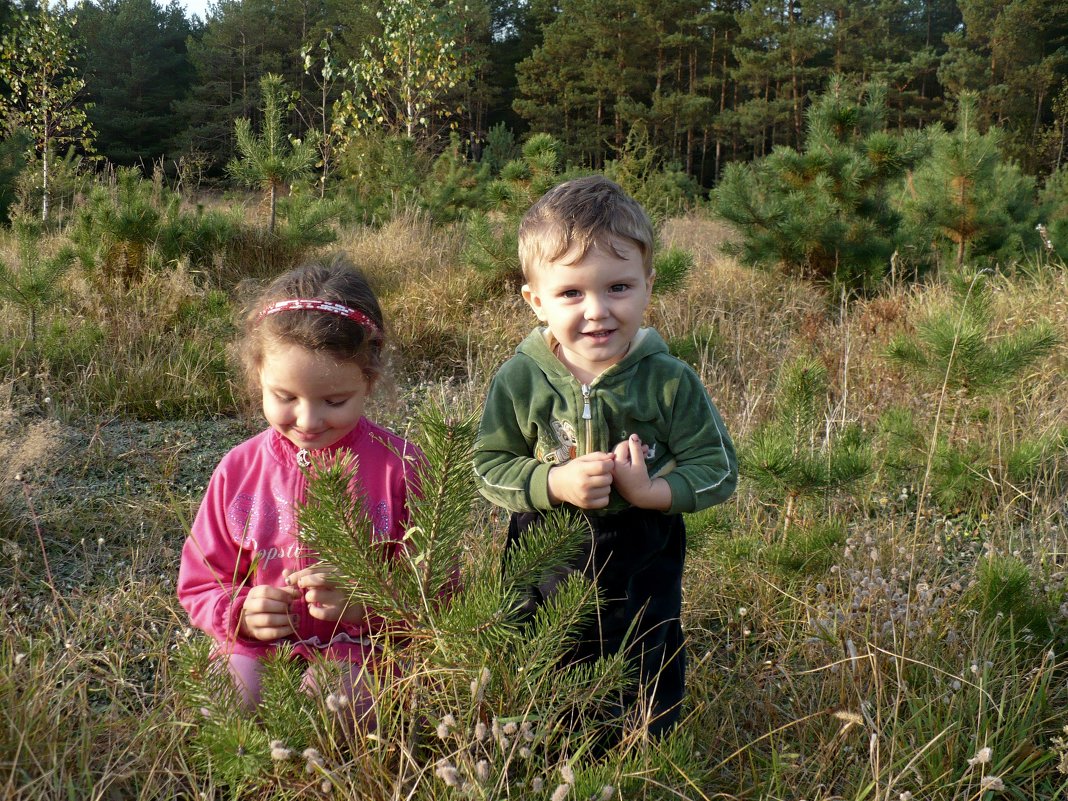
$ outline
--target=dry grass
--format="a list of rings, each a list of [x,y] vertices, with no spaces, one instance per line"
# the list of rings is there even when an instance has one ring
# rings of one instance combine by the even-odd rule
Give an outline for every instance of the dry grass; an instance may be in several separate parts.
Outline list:
[[[915,503],[915,487],[890,487],[876,478],[849,495],[829,493],[812,504],[813,520],[839,523],[839,532],[823,538],[819,526],[801,527],[789,543],[775,541],[776,504],[744,484],[735,502],[691,519],[685,614],[692,653],[684,747],[708,761],[708,775],[674,795],[647,783],[643,797],[972,801],[1059,797],[1067,787],[1057,767],[1066,749],[1055,740],[1068,721],[1065,668],[1068,539],[1063,495],[1036,496],[1027,509],[970,516]],[[179,270],[114,296],[74,280],[61,319],[104,328],[104,342],[63,371],[25,356],[0,388],[0,552],[9,568],[0,588],[0,796],[13,799],[225,797],[226,790],[190,767],[184,747],[188,722],[173,718],[172,649],[186,638],[186,622],[172,594],[178,549],[211,469],[224,450],[248,433],[242,422],[206,420],[208,405],[168,423],[133,422],[125,412],[142,401],[212,390],[193,354],[208,353],[228,339],[229,302],[212,296]],[[696,267],[683,291],[656,299],[648,319],[674,342],[693,341],[694,360],[739,445],[767,418],[780,366],[800,351],[817,355],[833,377],[826,415],[872,429],[886,408],[905,405],[925,424],[933,419],[938,397],[907,382],[882,357],[888,342],[945,299],[940,285],[892,288],[878,297],[842,305],[806,283],[742,268],[717,251],[728,231],[697,215],[668,223],[662,239],[694,252]],[[394,391],[378,399],[374,412],[384,424],[406,433],[414,406],[431,396],[454,408],[477,407],[489,377],[535,322],[520,298],[488,300],[482,280],[461,261],[462,234],[411,213],[382,228],[343,230],[338,246],[368,271],[383,300],[396,347]],[[1006,444],[1023,432],[1049,433],[1068,428],[1068,358],[1064,346],[1026,378],[1025,389],[990,402],[984,425]],[[1068,341],[1068,274],[1048,269],[996,281],[997,331],[1046,317]],[[1052,633],[1045,639],[1020,632],[984,586],[984,568],[1016,559],[1028,575],[1026,590],[1046,611]],[[0,343],[17,342],[23,321],[7,307],[0,315]],[[172,358],[176,322],[194,347],[185,360]],[[442,783],[421,784],[417,798],[457,798]],[[985,789],[993,776],[1008,788],[1002,796]],[[291,797],[324,797],[310,783]],[[333,798],[350,798],[357,791],[335,786]],[[362,769],[349,753],[346,771]]]

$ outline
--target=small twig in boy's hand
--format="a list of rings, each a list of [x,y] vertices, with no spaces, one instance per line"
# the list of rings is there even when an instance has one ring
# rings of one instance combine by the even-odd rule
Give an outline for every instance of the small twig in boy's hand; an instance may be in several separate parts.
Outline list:
[[[45,544],[38,517],[35,511],[29,490],[28,483],[22,475],[18,474],[14,477],[20,483],[37,539],[40,546],[42,557],[47,578],[47,584],[52,594],[53,600],[57,608],[64,608],[65,604],[57,591],[46,550]]]

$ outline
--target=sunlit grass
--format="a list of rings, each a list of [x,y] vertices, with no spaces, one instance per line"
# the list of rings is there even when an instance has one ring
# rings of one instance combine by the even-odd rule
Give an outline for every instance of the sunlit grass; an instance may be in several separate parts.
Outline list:
[[[744,481],[735,501],[691,519],[684,616],[690,640],[689,694],[680,740],[708,769],[671,792],[646,776],[636,797],[912,801],[1056,798],[1065,792],[1063,729],[1068,723],[1065,507],[1060,475],[1030,488],[1002,483],[990,492],[996,505],[981,514],[917,503],[918,483],[892,484],[886,467],[850,494],[811,500],[809,524],[782,543],[776,505],[752,494]],[[194,767],[185,746],[196,716],[178,712],[173,648],[187,640],[187,622],[173,595],[179,549],[204,485],[219,456],[259,424],[232,420],[242,403],[225,353],[239,296],[176,270],[110,293],[72,275],[62,304],[42,315],[41,341],[29,346],[17,309],[0,308],[0,476],[0,555],[6,568],[0,585],[0,796],[13,799],[228,798],[233,790]],[[718,227],[696,216],[669,223],[662,239],[695,253],[695,269],[682,291],[655,299],[649,318],[699,371],[740,445],[768,416],[780,365],[798,352],[812,353],[826,365],[832,383],[827,415],[872,429],[892,404],[911,409],[923,425],[933,420],[937,399],[906,382],[881,356],[887,343],[941,297],[939,285],[891,288],[877,298],[844,303],[790,278],[750,272],[717,254]],[[455,408],[476,408],[489,378],[535,320],[520,298],[496,298],[463,262],[460,229],[436,228],[414,212],[378,229],[343,229],[338,245],[369,272],[382,297],[394,346],[392,383],[373,402],[381,422],[409,435],[412,410],[429,397]],[[407,743],[359,744],[324,733],[323,751],[337,780],[324,793],[321,776],[271,786],[271,798],[463,798],[431,765],[409,767],[407,784],[395,781]],[[1063,346],[1015,393],[989,401],[982,418],[994,443],[1068,428],[1068,357]],[[998,326],[1045,317],[1068,336],[1066,273],[1048,266],[997,280]],[[550,798],[557,785],[530,796],[499,782],[483,797]],[[487,505],[478,509],[500,533],[504,524]],[[479,758],[451,767],[476,775]],[[500,545],[472,538],[472,549]]]

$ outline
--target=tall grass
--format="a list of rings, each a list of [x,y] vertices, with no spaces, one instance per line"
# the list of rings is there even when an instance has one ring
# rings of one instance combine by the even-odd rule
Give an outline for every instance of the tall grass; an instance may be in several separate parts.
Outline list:
[[[662,757],[681,747],[707,768],[674,785],[646,775],[625,798],[815,799],[976,801],[994,798],[1058,798],[1068,791],[1063,728],[1068,724],[1066,538],[1062,460],[1034,487],[997,484],[992,508],[975,514],[919,498],[922,474],[906,480],[883,463],[871,480],[847,494],[828,493],[811,501],[810,522],[778,542],[775,513],[744,482],[732,503],[691,517],[684,618],[691,644],[686,719]],[[225,353],[237,300],[233,290],[169,268],[133,286],[105,290],[71,275],[62,304],[45,313],[38,345],[27,345],[17,309],[0,309],[0,460],[5,464],[0,502],[0,717],[0,796],[13,799],[226,798],[235,790],[192,764],[186,745],[196,716],[176,715],[174,648],[192,635],[172,593],[179,548],[208,476],[219,456],[259,424],[233,418],[241,403]],[[780,366],[799,352],[821,359],[830,377],[827,420],[858,423],[871,433],[891,406],[911,409],[921,430],[933,421],[938,399],[909,384],[883,357],[887,343],[943,298],[941,286],[891,287],[874,299],[846,302],[793,279],[751,272],[717,255],[723,231],[697,215],[668,222],[661,239],[694,253],[696,266],[682,291],[656,297],[648,319],[702,375],[740,447],[770,415]],[[393,342],[393,388],[375,398],[374,416],[408,434],[412,410],[430,396],[457,408],[477,407],[490,376],[535,321],[519,298],[499,299],[462,260],[462,229],[437,227],[413,210],[383,226],[339,230],[338,245],[369,273],[383,301]],[[272,798],[463,798],[430,766],[407,766],[419,780],[396,782],[405,754],[398,743],[336,742],[331,765],[342,780],[323,790],[320,776],[269,785]],[[1024,389],[989,402],[981,418],[994,442],[1010,442],[1022,432],[1055,434],[1068,427],[1068,365],[1063,347],[1026,377]],[[1042,316],[1068,336],[1068,273],[1042,263],[996,278],[997,332]],[[535,794],[504,782],[481,797],[550,798],[556,784]],[[502,532],[499,512],[481,506],[488,530]],[[500,548],[500,542],[472,537],[471,548]]]

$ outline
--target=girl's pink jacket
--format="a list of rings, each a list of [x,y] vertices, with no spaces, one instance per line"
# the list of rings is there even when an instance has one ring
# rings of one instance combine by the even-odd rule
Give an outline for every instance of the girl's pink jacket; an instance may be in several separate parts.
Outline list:
[[[217,466],[183,549],[178,580],[178,596],[194,625],[214,637],[223,652],[260,658],[275,647],[275,643],[247,639],[237,634],[241,608],[252,585],[283,586],[283,569],[300,570],[319,561],[296,538],[295,502],[304,501],[306,478],[298,462],[299,450],[283,436],[270,428],[232,449]],[[353,431],[323,453],[348,448],[359,460],[354,484],[361,488],[377,539],[401,543],[408,517],[407,494],[416,487],[416,466],[423,457],[414,445],[363,418]],[[288,638],[301,656],[328,649],[332,657],[361,661],[376,618],[354,624],[320,621],[310,616],[303,598],[293,602],[297,634]]]

